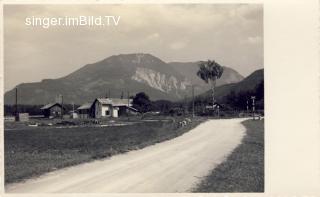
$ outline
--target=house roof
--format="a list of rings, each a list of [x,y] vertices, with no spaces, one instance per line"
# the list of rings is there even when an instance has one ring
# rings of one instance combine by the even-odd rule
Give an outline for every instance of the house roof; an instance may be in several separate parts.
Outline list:
[[[130,106],[128,108],[133,111],[138,112],[138,110],[137,109]]]
[[[77,110],[79,110],[90,109],[92,104],[93,103],[86,103],[77,108]]]
[[[61,107],[61,104],[57,103],[50,103],[46,105],[45,105],[39,109],[43,110],[48,109],[49,109],[56,105],[59,105],[57,106]]]
[[[102,104],[111,104],[112,101],[108,98],[97,98],[96,100]]]
[[[128,99],[123,99],[115,98],[110,99],[112,100],[112,105],[115,106],[128,106]],[[132,99],[129,99],[129,106],[132,106]]]
[[[110,98],[97,98],[97,101],[101,103],[102,104],[109,104],[113,106],[128,106],[128,99],[111,98]],[[132,106],[132,99],[129,99],[129,106]]]

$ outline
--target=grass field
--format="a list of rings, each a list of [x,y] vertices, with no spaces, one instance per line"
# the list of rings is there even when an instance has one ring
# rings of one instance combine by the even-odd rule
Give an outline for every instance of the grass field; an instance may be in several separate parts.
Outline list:
[[[205,178],[205,180],[201,182],[194,192],[264,192],[264,120],[248,120],[242,123],[246,127],[247,131],[246,135],[243,140],[241,145],[236,148],[233,152],[227,159],[227,160],[215,168],[211,174]]]
[[[13,130],[5,130],[4,134],[5,136],[5,183],[19,182],[24,179],[36,176],[61,168],[86,162],[97,159],[106,158],[116,154],[123,153],[132,150],[138,149],[166,140],[176,137],[196,126],[203,120],[199,119],[195,119],[189,125],[182,127],[177,127],[177,122],[160,121],[152,122],[143,122],[133,125],[102,127],[90,127],[68,128],[60,129],[54,128],[42,127]]]

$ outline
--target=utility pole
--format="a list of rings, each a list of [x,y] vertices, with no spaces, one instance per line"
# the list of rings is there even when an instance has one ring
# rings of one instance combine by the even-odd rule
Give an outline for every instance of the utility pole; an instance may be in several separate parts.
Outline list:
[[[127,108],[127,117],[129,121],[129,108],[130,104],[129,91],[127,91],[128,107]]]
[[[249,113],[249,103],[248,98],[246,102],[247,106],[246,104],[247,116]]]
[[[255,119],[254,115],[255,109],[255,96],[251,96],[252,102],[252,113],[253,121]]]
[[[61,119],[63,119],[63,111],[64,113],[63,106],[63,95],[60,95],[61,99]]]
[[[194,87],[192,84],[192,116],[194,119],[195,115],[195,102],[194,99],[195,101],[194,94]]]
[[[18,120],[18,90],[19,89],[15,88],[15,119]]]
[[[127,93],[128,104],[128,108],[130,105],[130,101],[129,94],[129,90]]]

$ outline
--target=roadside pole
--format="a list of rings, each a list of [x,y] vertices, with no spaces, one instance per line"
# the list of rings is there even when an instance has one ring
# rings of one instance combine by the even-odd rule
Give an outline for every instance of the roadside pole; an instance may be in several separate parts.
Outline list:
[[[251,96],[252,102],[252,113],[253,121],[255,118],[254,114],[255,110],[255,96]]]
[[[127,113],[128,122],[129,120],[129,108],[130,104],[129,91],[127,91],[127,94],[128,104],[126,112],[127,112],[126,115]]]
[[[194,119],[195,115],[195,109],[194,96],[194,87],[192,84],[192,116]]]
[[[59,95],[61,96],[61,119],[63,119],[63,111],[64,113],[63,106],[63,95]]]
[[[15,120],[18,121],[18,115],[19,117],[18,108],[18,90],[19,89],[15,88]]]

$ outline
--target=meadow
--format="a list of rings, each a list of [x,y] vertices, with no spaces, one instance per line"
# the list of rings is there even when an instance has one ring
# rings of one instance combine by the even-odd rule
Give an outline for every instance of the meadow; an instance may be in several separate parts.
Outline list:
[[[38,176],[47,172],[74,165],[99,159],[104,159],[114,155],[127,152],[131,150],[135,150],[179,136],[193,128],[204,120],[200,118],[195,118],[191,123],[181,127],[178,123],[179,120],[163,121],[159,120],[147,122],[147,121],[129,125],[101,127],[87,127],[65,128],[37,127],[32,128],[28,127],[20,127],[16,129],[13,127],[4,131],[5,161],[5,183],[19,182],[27,178]]]
[[[264,192],[264,120],[248,120],[241,123],[246,127],[247,131],[243,139],[241,144],[229,155],[226,161],[217,166],[197,187],[194,192],[199,192],[203,193],[212,192],[223,192],[221,193],[230,192]]]

